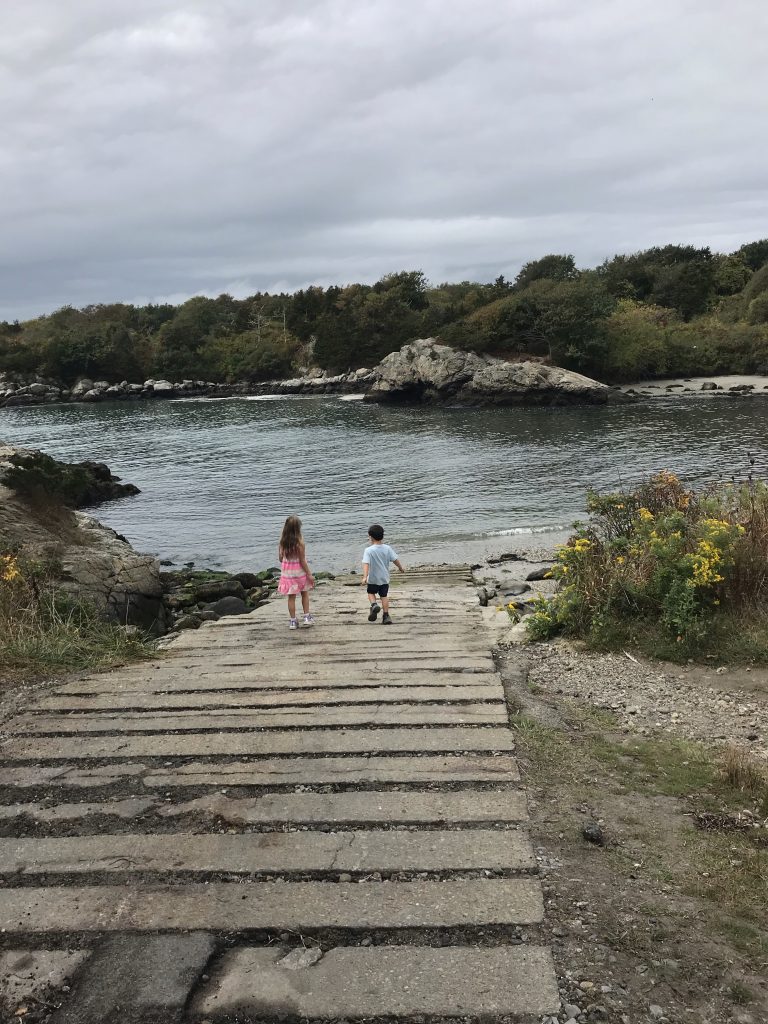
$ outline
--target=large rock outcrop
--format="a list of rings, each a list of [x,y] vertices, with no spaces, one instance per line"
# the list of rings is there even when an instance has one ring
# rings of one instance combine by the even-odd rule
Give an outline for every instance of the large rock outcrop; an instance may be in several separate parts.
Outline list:
[[[17,467],[18,461],[14,456],[41,456],[0,443],[0,550],[20,551],[24,556],[49,563],[57,586],[61,591],[90,602],[108,617],[127,625],[135,625],[158,634],[166,629],[168,614],[163,599],[164,586],[161,580],[159,563],[153,556],[137,553],[123,537],[85,514],[75,510],[57,493],[35,486],[13,487],[15,478],[6,476],[9,467]],[[56,462],[65,480],[68,464]],[[42,464],[50,469],[46,455]]]
[[[512,362],[451,348],[433,339],[419,339],[386,356],[373,371],[374,381],[365,396],[367,401],[396,403],[425,402],[439,403],[448,402],[472,405],[548,405],[601,404],[627,401],[627,396],[595,380],[571,371],[530,361]]]

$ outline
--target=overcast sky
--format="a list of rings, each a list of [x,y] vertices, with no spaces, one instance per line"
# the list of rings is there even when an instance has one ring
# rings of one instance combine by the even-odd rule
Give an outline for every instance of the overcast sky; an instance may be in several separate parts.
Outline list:
[[[29,317],[69,303],[179,301],[194,294],[234,294],[373,279],[393,270],[422,268],[432,281],[513,277],[523,262],[553,251],[574,253],[580,265],[594,265],[610,254],[668,242],[702,243],[724,251],[768,234],[768,3],[764,0],[326,0],[1,0],[0,22],[0,318]]]

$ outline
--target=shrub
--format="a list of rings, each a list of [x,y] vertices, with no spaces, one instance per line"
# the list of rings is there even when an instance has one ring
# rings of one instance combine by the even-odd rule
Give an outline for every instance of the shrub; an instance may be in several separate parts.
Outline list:
[[[553,601],[540,605],[528,621],[531,638],[539,639],[561,632],[605,646],[626,637],[627,625],[641,623],[689,653],[704,639],[714,618],[725,612],[765,613],[768,596],[768,485],[750,478],[742,483],[719,484],[695,493],[669,472],[657,474],[635,490],[604,495],[588,494],[589,519],[560,550],[552,574],[560,585]]]

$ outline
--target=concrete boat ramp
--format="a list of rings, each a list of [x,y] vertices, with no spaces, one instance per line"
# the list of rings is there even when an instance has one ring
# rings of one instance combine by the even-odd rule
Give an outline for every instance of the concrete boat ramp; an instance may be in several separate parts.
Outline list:
[[[7,727],[0,768],[0,1019],[74,1024],[149,1022],[189,1024],[263,1021],[476,1018],[536,1021],[560,1008],[551,955],[537,936],[544,908],[504,696],[467,569],[445,568],[415,571],[393,590],[392,627],[369,622],[362,590],[340,580],[320,587],[312,599],[317,626],[289,633],[284,602],[272,602],[251,615],[220,620],[178,637],[157,660],[56,685]]]

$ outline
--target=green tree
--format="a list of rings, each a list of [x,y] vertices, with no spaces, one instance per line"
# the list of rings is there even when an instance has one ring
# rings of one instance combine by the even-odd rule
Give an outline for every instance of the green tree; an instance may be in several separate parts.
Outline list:
[[[748,243],[742,246],[736,251],[735,256],[740,256],[742,259],[751,270],[756,271],[768,263],[768,239],[763,239],[754,242]]]
[[[515,278],[514,286],[515,290],[521,291],[537,280],[544,279],[556,281],[567,281],[577,278],[579,273],[573,255],[550,254],[541,258],[525,263]]]

